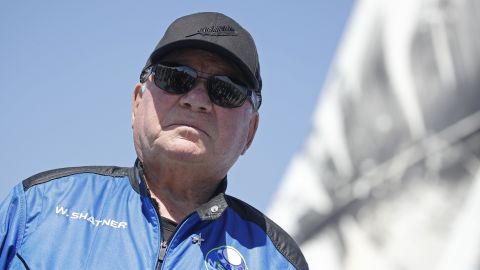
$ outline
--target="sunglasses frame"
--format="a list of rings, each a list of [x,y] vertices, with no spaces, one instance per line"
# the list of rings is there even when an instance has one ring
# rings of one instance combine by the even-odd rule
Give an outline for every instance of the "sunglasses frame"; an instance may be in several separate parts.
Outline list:
[[[212,74],[204,73],[210,75],[207,77],[201,76],[198,74],[202,73],[191,67],[185,65],[171,66],[164,64],[159,63],[150,66],[144,69],[140,77],[140,83],[145,83],[152,74],[154,76],[153,80],[152,80],[157,87],[170,94],[174,94],[179,95],[185,94],[192,90],[198,79],[203,79],[207,81],[207,89],[208,95],[212,103],[224,108],[234,108],[241,107],[248,98],[253,107],[254,111],[257,111],[259,106],[259,97],[256,91],[252,90],[245,86],[237,84],[231,80],[228,76],[222,75],[216,75]],[[182,90],[179,94],[178,91],[171,91],[163,89],[162,87],[158,85],[155,79],[156,71],[158,67],[169,69],[183,67],[193,72],[196,75],[191,77],[195,80],[190,89]],[[218,92],[210,88],[210,81],[214,79],[219,80],[225,83],[230,84],[235,88],[241,88],[241,92],[245,92],[245,96],[241,104],[237,106],[230,105],[224,104],[220,104],[214,101],[211,96]]]

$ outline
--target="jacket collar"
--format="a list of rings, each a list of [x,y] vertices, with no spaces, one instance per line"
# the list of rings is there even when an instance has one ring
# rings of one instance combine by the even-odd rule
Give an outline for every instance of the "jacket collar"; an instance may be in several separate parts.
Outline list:
[[[227,176],[225,176],[220,183],[212,196],[209,201],[200,206],[196,211],[202,220],[212,220],[220,217],[228,206],[224,194],[226,192],[227,184]],[[135,162],[134,167],[130,169],[129,178],[133,189],[142,196],[150,196],[145,180],[144,174],[144,170],[142,162],[137,158]]]

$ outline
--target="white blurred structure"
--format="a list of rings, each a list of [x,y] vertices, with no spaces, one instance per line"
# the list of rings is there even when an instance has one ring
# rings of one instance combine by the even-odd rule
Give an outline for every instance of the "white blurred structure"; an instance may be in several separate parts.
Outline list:
[[[346,270],[418,270],[480,270],[480,0],[475,0],[359,0],[356,5],[316,111],[312,130],[302,152],[294,157],[268,214],[294,236],[304,251],[311,269]]]

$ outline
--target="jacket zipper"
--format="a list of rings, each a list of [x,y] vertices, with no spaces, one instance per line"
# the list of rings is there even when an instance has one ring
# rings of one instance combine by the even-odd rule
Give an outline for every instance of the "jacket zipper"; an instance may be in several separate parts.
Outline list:
[[[156,214],[159,225],[160,230],[159,231],[161,237],[160,242],[160,249],[159,251],[155,269],[158,270],[163,269],[165,257],[168,252],[169,244],[167,244],[167,242],[163,240],[163,231],[161,221],[161,216],[158,209],[157,210],[156,204],[153,200],[150,195],[148,195],[149,200],[151,205],[154,209]],[[194,211],[185,218],[182,222],[178,224],[170,239],[170,242],[174,239],[176,235],[179,230],[190,217],[191,216],[196,212]],[[147,187],[147,191],[149,193],[150,192]],[[162,262],[161,267],[158,266],[160,266],[160,262]]]
[[[163,269],[165,255],[167,254],[168,246],[167,242],[163,240],[163,231],[161,221],[161,216],[159,212],[159,207],[157,203],[155,202],[151,196],[150,191],[144,177],[142,174],[140,176],[145,188],[146,194],[150,203],[150,205],[154,208],[159,226],[159,232],[160,236],[159,239],[160,243],[159,244],[160,248],[158,254],[156,263],[155,268],[155,270],[158,270]],[[187,218],[178,225],[170,239],[170,243],[173,240],[176,233],[181,224],[185,223],[184,222],[190,215]],[[160,262],[162,262],[161,266],[160,267]]]
[[[155,270],[159,270],[159,265],[160,257],[163,261],[164,252],[162,256],[162,251],[164,243],[163,238],[162,227],[161,222],[160,215],[155,204],[152,199],[150,195],[150,192],[147,186],[146,189],[147,195],[150,203],[155,212],[159,227],[159,242],[160,249],[158,254],[156,263],[155,268]]]
[[[182,222],[178,224],[170,239],[170,243],[174,240],[177,234],[180,230],[185,225],[186,221],[188,221],[190,217],[196,213],[196,211],[194,211],[185,218]],[[164,268],[166,255],[168,254],[170,245],[165,243],[165,246],[163,254],[162,263],[160,270]],[[162,248],[161,246],[160,255],[162,252],[163,246]],[[157,263],[158,265],[158,262]]]
[[[166,253],[166,250],[168,246],[166,241],[164,240],[163,239],[160,246],[160,250],[158,259],[157,264],[157,269],[160,261],[163,265],[163,261]]]

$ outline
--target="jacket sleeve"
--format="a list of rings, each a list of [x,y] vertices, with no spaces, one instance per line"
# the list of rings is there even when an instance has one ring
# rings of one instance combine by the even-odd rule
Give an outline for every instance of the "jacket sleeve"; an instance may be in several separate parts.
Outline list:
[[[19,247],[22,239],[25,226],[25,195],[22,184],[18,184],[10,193],[6,199],[0,204],[0,269],[7,269],[10,263],[16,254],[17,250]]]

